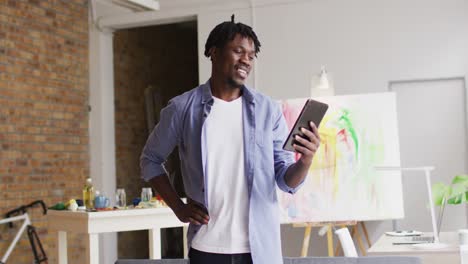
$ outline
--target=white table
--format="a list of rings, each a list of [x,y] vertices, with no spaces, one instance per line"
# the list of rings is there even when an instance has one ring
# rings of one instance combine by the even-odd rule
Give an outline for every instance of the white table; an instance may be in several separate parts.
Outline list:
[[[135,209],[92,212],[78,212],[49,210],[47,215],[49,230],[53,230],[58,231],[58,264],[67,264],[67,232],[73,232],[82,234],[87,236],[87,259],[89,264],[99,264],[99,239],[98,235],[102,233],[143,230],[149,230],[149,247],[150,259],[161,259],[161,241],[160,232],[161,228],[165,228],[187,226],[187,224],[180,222],[170,208],[149,208],[147,209]],[[187,228],[184,228],[184,255],[187,255],[186,242],[186,232]]]
[[[423,264],[439,263],[448,264],[460,264],[460,255],[457,232],[440,232],[440,242],[450,245],[446,248],[434,250],[424,249],[416,249],[411,245],[393,245],[393,243],[409,238],[407,237],[398,237],[383,235],[378,240],[368,251],[368,255],[398,255],[417,256],[421,258]],[[429,236],[433,233],[424,233],[423,236]]]

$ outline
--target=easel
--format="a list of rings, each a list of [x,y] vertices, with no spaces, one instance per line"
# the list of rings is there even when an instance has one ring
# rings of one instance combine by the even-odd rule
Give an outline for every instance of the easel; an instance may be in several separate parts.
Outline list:
[[[334,244],[333,241],[333,227],[342,227],[353,226],[351,233],[352,238],[357,239],[358,246],[362,256],[366,256],[366,250],[364,247],[363,242],[357,228],[361,225],[361,228],[364,235],[369,248],[371,245],[367,230],[365,226],[364,222],[352,221],[344,221],[342,222],[334,222],[302,223],[295,223],[291,225],[294,227],[305,227],[304,237],[301,252],[301,257],[305,257],[308,255],[308,251],[312,227],[317,227],[321,228],[327,226],[327,242],[328,256],[332,257],[339,254],[341,251],[341,244],[337,244],[335,251],[333,249]]]

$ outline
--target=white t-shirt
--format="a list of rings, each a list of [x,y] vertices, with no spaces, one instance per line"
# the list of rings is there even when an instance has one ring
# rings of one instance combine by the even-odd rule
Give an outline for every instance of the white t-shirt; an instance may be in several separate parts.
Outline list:
[[[205,121],[202,131],[206,149],[205,177],[207,189],[207,202],[210,219],[208,224],[202,226],[195,236],[192,242],[192,247],[200,251],[223,254],[250,253],[248,230],[248,220],[249,204],[247,182],[244,170],[244,152],[242,106],[242,96],[230,102],[215,98],[210,113]]]

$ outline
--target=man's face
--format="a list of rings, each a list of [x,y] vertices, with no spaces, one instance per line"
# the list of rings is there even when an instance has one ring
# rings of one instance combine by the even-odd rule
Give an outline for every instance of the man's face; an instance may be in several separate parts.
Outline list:
[[[213,56],[214,73],[220,75],[219,77],[226,80],[229,85],[235,88],[241,87],[245,82],[252,68],[255,57],[255,47],[252,39],[237,34],[232,41],[228,42],[222,49],[216,49],[215,56]]]

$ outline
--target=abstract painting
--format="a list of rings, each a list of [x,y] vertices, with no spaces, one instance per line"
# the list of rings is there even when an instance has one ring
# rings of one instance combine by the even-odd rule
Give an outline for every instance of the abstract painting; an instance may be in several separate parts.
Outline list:
[[[401,173],[376,171],[375,166],[383,165],[400,166],[400,159],[395,93],[376,93],[370,94],[313,98],[317,100],[329,104],[329,108],[319,127],[321,144],[314,157],[312,165],[302,186],[298,192],[293,195],[278,191],[282,223],[301,222],[311,222],[380,220],[400,218],[404,217],[401,178]],[[282,109],[289,129],[291,129],[307,99],[308,98],[281,101]],[[296,153],[296,159],[301,157]]]

